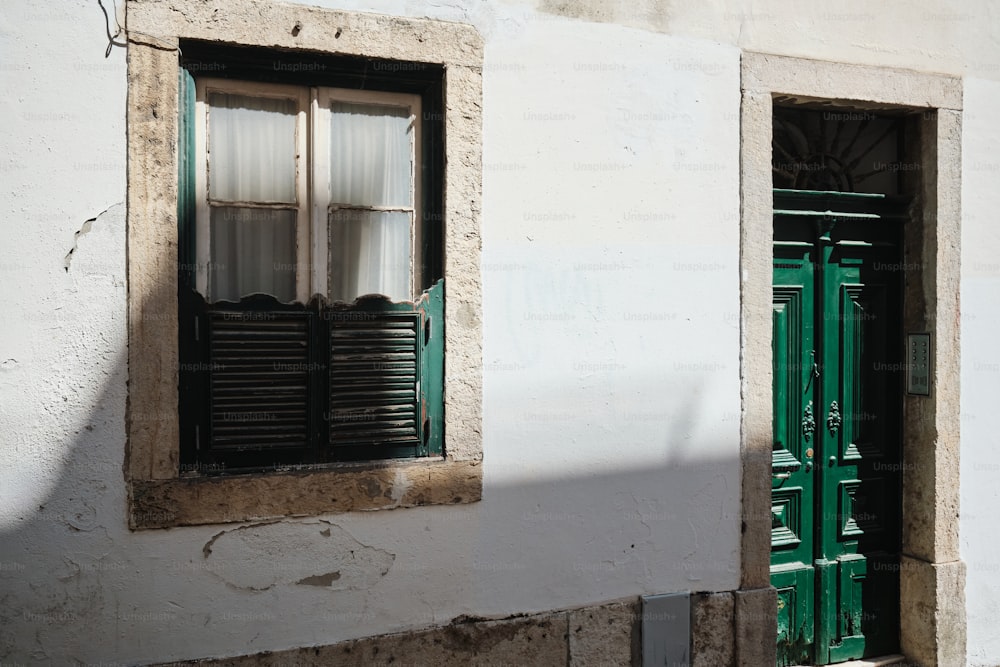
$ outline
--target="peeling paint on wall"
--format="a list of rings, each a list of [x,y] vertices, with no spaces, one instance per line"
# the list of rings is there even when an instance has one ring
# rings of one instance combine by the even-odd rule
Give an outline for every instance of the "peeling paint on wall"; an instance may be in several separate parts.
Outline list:
[[[363,544],[338,525],[323,520],[315,521],[278,521],[248,525],[218,533],[205,544],[202,551],[208,570],[232,588],[249,591],[264,591],[276,586],[301,585],[337,590],[370,588],[378,583],[389,571],[396,556],[385,550]]]
[[[73,242],[73,246],[65,256],[64,261],[64,271],[69,272],[72,259],[74,254],[77,250],[80,237],[89,233],[93,229],[93,224],[106,215],[114,208],[124,205],[119,203],[110,206],[92,218],[85,220],[78,231],[74,233]]]

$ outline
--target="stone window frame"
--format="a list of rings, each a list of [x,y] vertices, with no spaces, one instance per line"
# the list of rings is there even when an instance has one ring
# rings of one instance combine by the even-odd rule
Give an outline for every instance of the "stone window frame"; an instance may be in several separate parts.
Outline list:
[[[945,75],[746,52],[741,59],[741,384],[742,388],[741,441],[743,533],[741,551],[741,591],[751,603],[737,609],[737,632],[755,634],[759,644],[770,648],[760,664],[773,664],[776,633],[776,599],[769,577],[770,549],[772,414],[771,302],[773,218],[771,174],[772,105],[805,101],[862,110],[892,109],[910,111],[908,159],[920,161],[922,168],[907,185],[918,202],[917,218],[904,231],[904,264],[919,267],[906,283],[902,326],[905,332],[932,332],[931,396],[904,396],[901,588],[901,651],[909,660],[922,665],[957,664],[965,659],[965,565],[960,556],[958,536],[960,428],[960,332],[959,327],[962,79]]]
[[[127,201],[129,376],[125,470],[128,495],[128,525],[132,529],[240,522],[282,517],[479,501],[482,494],[482,357],[480,253],[483,41],[474,27],[465,24],[324,9],[291,4],[226,2],[222,11],[197,0],[128,0]],[[448,291],[445,304],[445,456],[332,465],[313,470],[226,476],[180,477],[178,411],[177,199],[179,42],[186,39],[309,52],[319,52],[442,65],[445,69],[444,276]]]

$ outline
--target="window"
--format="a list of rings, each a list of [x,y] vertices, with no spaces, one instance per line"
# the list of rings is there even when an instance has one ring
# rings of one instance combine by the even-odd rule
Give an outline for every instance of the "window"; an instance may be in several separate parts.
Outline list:
[[[197,80],[195,149],[197,290],[212,302],[232,301],[257,293],[269,294],[284,302],[306,302],[314,293],[348,303],[365,294],[382,294],[396,301],[414,300],[420,291],[413,266],[419,264],[418,181],[420,98],[416,95],[315,87],[309,88],[262,84],[251,85],[211,78]]]
[[[482,491],[480,205],[482,40],[471,26],[431,20],[381,16],[268,2],[230,7],[223,27],[212,7],[198,0],[167,0],[130,6],[130,30],[156,36],[156,43],[130,42],[128,64],[128,436],[125,460],[130,528],[142,529],[477,501]],[[357,357],[382,375],[352,375]],[[355,140],[382,136],[378,153]]]
[[[422,114],[422,96],[415,93],[195,76],[181,68],[182,126],[192,128],[182,139],[181,191],[193,191],[193,202],[178,213],[185,240],[181,257],[179,332],[181,343],[181,465],[188,475],[286,469],[342,461],[419,457],[442,453],[444,298],[440,267],[422,259],[440,256],[440,217],[430,214],[441,195],[433,164],[441,148],[421,142],[423,126],[440,116]],[[423,73],[429,89],[436,90],[441,75],[432,71]],[[386,86],[399,85],[390,75],[380,82]],[[311,69],[323,71],[327,63],[318,60]]]

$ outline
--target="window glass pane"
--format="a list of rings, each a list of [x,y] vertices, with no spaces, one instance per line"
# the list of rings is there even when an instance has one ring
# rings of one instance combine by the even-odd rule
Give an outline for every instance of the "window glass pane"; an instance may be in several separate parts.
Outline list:
[[[214,199],[250,202],[295,202],[295,128],[297,108],[295,100],[254,97],[233,94],[211,93],[209,97],[209,196]]]
[[[278,210],[223,207],[213,207],[211,214],[211,263],[209,267],[210,300],[238,301],[241,297],[256,293],[271,294],[281,301],[289,302],[295,300],[296,224],[296,212],[292,210]]]
[[[365,206],[412,206],[411,191],[411,137],[412,127],[409,110],[402,107],[334,102],[331,107],[330,183],[331,201],[335,203]]]
[[[350,210],[336,210],[330,213],[330,299],[350,302],[362,294],[382,294],[396,301],[411,300],[410,212],[381,212]]]

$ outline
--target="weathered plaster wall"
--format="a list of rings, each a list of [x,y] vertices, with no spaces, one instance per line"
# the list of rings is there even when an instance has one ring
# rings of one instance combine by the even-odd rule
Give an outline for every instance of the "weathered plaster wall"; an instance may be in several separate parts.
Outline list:
[[[1000,661],[1000,634],[996,629],[1000,616],[1000,560],[997,555],[997,508],[1000,504],[1000,467],[994,418],[1000,389],[1000,352],[997,347],[997,332],[1000,328],[1000,302],[996,299],[1000,286],[1000,228],[996,211],[1000,208],[1000,192],[996,187],[1000,172],[1000,130],[997,125],[996,107],[1000,100],[1000,83],[969,77],[965,83],[964,137],[963,150],[962,308],[961,312],[962,342],[962,456],[961,519],[959,527],[962,555],[967,567],[966,584],[969,665],[994,665]]]
[[[316,644],[443,623],[459,615],[501,616],[679,590],[730,590],[739,586],[738,367],[738,50],[608,25],[539,20],[510,28],[496,15],[485,69],[483,262],[485,342],[484,500],[472,505],[336,515],[255,525],[211,526],[131,533],[126,528],[122,467],[125,403],[124,56],[120,48],[104,60],[104,23],[96,2],[77,2],[40,13],[23,2],[5,17],[6,73],[17,90],[47,80],[44,108],[27,96],[3,101],[14,120],[9,167],[17,185],[6,205],[29,222],[4,226],[5,247],[26,289],[5,295],[14,305],[3,388],[4,433],[14,466],[5,470],[0,549],[4,593],[0,654],[4,660],[148,661],[238,654]],[[77,236],[85,221],[117,203]],[[76,243],[68,274],[64,257]]]
[[[2,125],[0,259],[3,313],[0,337],[0,450],[6,463],[0,469],[0,661],[19,663],[116,655],[107,638],[129,608],[118,596],[135,578],[149,575],[128,564],[136,550],[123,535],[122,457],[117,444],[124,443],[125,367],[125,259],[124,52],[118,49],[104,60],[106,39],[100,9],[93,2],[11,3],[0,16],[0,79],[6,93],[0,103]],[[79,649],[98,640],[108,649]]]
[[[615,23],[734,44],[745,50],[832,61],[857,63],[996,78],[1000,75],[1000,64],[994,56],[996,47],[994,30],[997,9],[989,3],[975,2],[952,3],[925,1],[892,0],[875,5],[865,0],[851,0],[835,3],[795,3],[779,0],[752,1],[708,0],[701,2],[672,2],[668,0],[639,0],[633,3],[610,3],[603,0],[534,0],[533,4],[545,13],[575,16],[587,20]]]
[[[125,53],[116,47],[105,60],[104,18],[95,0],[67,0],[42,7],[22,0],[0,12],[0,74],[9,93],[0,98],[3,132],[0,273],[5,281],[0,364],[0,578],[0,661],[134,662],[232,655],[315,644],[442,623],[462,614],[485,616],[540,611],[675,590],[727,591],[739,586],[739,49],[978,75],[966,112],[966,163],[994,163],[988,152],[1000,65],[985,1],[960,10],[983,18],[935,20],[936,5],[840,8],[826,18],[774,1],[739,10],[712,3],[521,3],[316,0],[315,5],[472,22],[487,40],[484,73],[483,273],[485,486],[480,504],[329,516],[248,526],[211,526],[131,533],[126,528],[123,472],[125,398]],[[963,517],[963,556],[969,564],[969,656],[976,665],[1000,661],[990,625],[1000,607],[1000,586],[987,530],[996,472],[972,469],[992,447],[987,424],[997,375],[974,368],[976,359],[992,365],[994,272],[966,269],[963,335],[966,409],[963,504],[973,514]],[[990,172],[966,170],[965,247],[991,264]],[[845,16],[875,12],[878,20]]]

